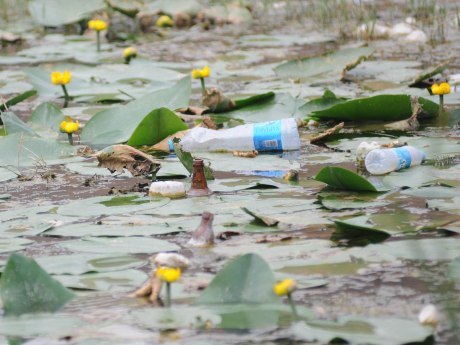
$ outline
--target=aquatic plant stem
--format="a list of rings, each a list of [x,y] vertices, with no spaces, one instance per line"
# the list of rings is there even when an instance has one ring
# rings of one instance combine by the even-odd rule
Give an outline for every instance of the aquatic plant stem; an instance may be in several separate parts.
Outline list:
[[[166,283],[166,306],[169,307],[171,306],[171,283],[167,282]]]
[[[297,311],[295,305],[294,301],[293,301],[291,293],[288,293],[287,295],[288,301],[290,305],[292,312],[294,316],[295,320],[297,320],[299,319]]]
[[[202,90],[202,94],[205,94],[206,91],[205,82],[204,78],[200,78],[201,86]]]
[[[439,110],[443,111],[444,107],[444,96],[442,93],[440,96],[439,94],[440,100],[440,107],[441,109]]]
[[[61,85],[62,87],[62,88],[64,95],[64,100],[65,98],[64,104],[64,108],[66,108],[68,104],[68,102],[70,98],[70,97],[67,90],[65,85]]]
[[[74,145],[73,138],[73,134],[71,133],[67,133],[69,143],[72,147]]]
[[[96,32],[97,36],[97,52],[100,52],[100,31],[98,31]]]

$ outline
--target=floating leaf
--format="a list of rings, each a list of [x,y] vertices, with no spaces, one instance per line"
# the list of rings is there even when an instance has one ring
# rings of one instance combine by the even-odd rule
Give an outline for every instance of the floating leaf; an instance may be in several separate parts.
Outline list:
[[[127,143],[127,144],[132,146],[153,145],[158,143],[170,135],[174,134],[177,132],[188,129],[188,126],[183,122],[181,118],[172,111],[166,108],[160,108],[152,111],[142,120],[132,134]]]
[[[9,258],[0,280],[0,293],[3,303],[5,314],[10,315],[19,315],[27,313],[55,312],[76,296],[47,274],[33,259],[14,253]]]
[[[1,112],[0,117],[4,125],[6,135],[10,135],[12,134],[19,133],[23,135],[31,136],[33,137],[37,135],[31,128],[12,112]]]
[[[234,304],[243,303],[279,303],[280,299],[273,293],[273,287],[275,280],[273,273],[266,262],[258,254],[247,254],[233,260],[229,263],[219,272],[206,289],[200,296],[198,300],[198,304],[221,304],[230,303]]]
[[[422,72],[410,83],[409,87],[427,88],[432,84],[428,82],[425,80],[428,79],[436,75],[441,73],[446,69],[448,68],[450,61],[446,62],[444,62],[434,67],[432,67]]]
[[[28,121],[29,124],[37,126],[44,129],[49,129],[54,131],[58,131],[61,122],[65,120],[65,117],[61,110],[51,103],[46,102],[38,106],[32,113]]]
[[[307,323],[298,323],[293,328],[294,334],[302,340],[324,343],[345,344],[362,344],[385,345],[399,345],[408,344],[415,345],[434,344],[433,331],[430,327],[426,327],[421,325],[415,321],[393,318],[380,319],[368,317],[347,316],[341,317],[335,322],[325,321],[311,321]]]
[[[82,142],[93,144],[102,144],[107,145],[121,143],[128,141],[144,118],[150,114],[154,110],[163,107],[174,109],[188,105],[191,89],[190,77],[186,77],[179,81],[175,86],[150,93],[125,105],[108,109],[98,113],[91,118],[82,130],[81,137]]]
[[[31,15],[38,23],[47,26],[58,26],[66,24],[73,23],[86,18],[89,18],[93,12],[101,10],[105,8],[105,4],[103,0],[81,0],[77,1],[61,0],[30,0],[28,9]]]
[[[369,192],[378,192],[375,186],[363,177],[347,169],[339,167],[325,167],[315,176],[315,180],[320,181],[325,183],[332,188],[345,190]]]
[[[270,227],[272,226],[276,226],[279,222],[279,220],[265,216],[261,215],[256,212],[252,211],[245,207],[241,207],[242,210],[253,217],[254,217],[256,221]]]
[[[313,111],[310,115],[322,119],[332,119],[342,121],[397,121],[407,119],[412,115],[411,102],[411,97],[408,95],[380,95],[367,98],[356,99],[350,100],[336,104],[324,110]],[[420,96],[418,100],[423,111],[419,118],[428,117],[436,117],[439,112],[439,106],[435,103]]]
[[[373,49],[364,47],[365,48],[347,48],[328,54],[322,56],[310,57],[299,60],[293,60],[279,65],[274,69],[277,75],[286,78],[297,78],[313,80],[320,77],[327,76],[332,76],[339,80],[341,73],[347,66],[365,58],[372,54]]]
[[[334,105],[346,101],[346,98],[338,98],[331,90],[326,90],[322,96],[322,97],[309,101],[299,108],[299,111],[308,116],[313,112],[318,111],[329,108]]]
[[[275,98],[275,93],[273,92],[269,92],[261,94],[260,94],[249,97],[248,98],[235,100],[235,106],[234,110],[238,110],[244,107],[246,107],[252,105],[261,104],[271,100]]]

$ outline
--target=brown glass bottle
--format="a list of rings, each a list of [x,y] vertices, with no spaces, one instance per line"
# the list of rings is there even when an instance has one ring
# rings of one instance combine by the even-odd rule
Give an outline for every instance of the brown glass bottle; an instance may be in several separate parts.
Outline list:
[[[187,193],[188,196],[204,196],[208,195],[213,192],[208,188],[206,178],[204,172],[204,164],[203,160],[199,159],[194,159],[193,164],[192,184],[190,188]]]

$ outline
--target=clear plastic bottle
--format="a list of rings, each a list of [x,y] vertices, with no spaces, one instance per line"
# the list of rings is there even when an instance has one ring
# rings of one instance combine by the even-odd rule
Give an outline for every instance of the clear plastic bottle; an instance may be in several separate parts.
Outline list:
[[[417,148],[410,146],[402,146],[404,147],[374,149],[367,154],[365,160],[365,166],[368,172],[374,175],[380,175],[406,168],[416,165],[420,165],[425,159],[425,153]]]
[[[181,140],[182,149],[188,152],[204,151],[231,150],[248,151],[252,150],[265,151],[299,150],[300,146],[300,142],[296,119],[290,118],[281,120],[262,123],[248,124],[227,129],[218,130],[214,130],[196,127],[189,131]]]

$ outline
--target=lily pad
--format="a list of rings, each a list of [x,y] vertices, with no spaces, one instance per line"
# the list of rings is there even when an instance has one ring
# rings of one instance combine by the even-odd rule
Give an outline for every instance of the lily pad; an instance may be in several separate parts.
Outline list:
[[[234,304],[241,303],[279,303],[280,299],[274,294],[273,289],[275,282],[273,273],[266,262],[258,254],[246,254],[231,261],[220,271],[205,290],[200,296],[197,302],[200,304],[221,304],[230,303]]]
[[[322,56],[310,57],[299,60],[294,60],[281,64],[274,69],[277,75],[286,78],[300,78],[304,80],[314,80],[320,77],[326,76],[330,76],[340,79],[340,73],[344,70],[347,65],[352,64],[364,57],[365,58],[372,54],[373,50],[372,48],[347,48]]]
[[[322,97],[309,101],[299,108],[299,111],[308,116],[311,112],[320,111],[326,109],[332,106],[346,101],[346,99],[337,97],[332,91],[326,90],[322,96]]]
[[[0,104],[0,112],[3,112],[9,108],[37,94],[37,90],[31,90],[24,92],[8,100],[2,104]]]
[[[165,240],[161,240],[152,238],[140,237],[108,238],[100,237],[86,237],[79,240],[75,240],[60,242],[59,246],[75,252],[97,253],[106,254],[113,254],[117,253],[124,254],[129,254],[144,253],[151,254],[166,251],[175,251],[181,248],[177,245],[169,242]]]
[[[105,4],[103,0],[83,0],[76,2],[72,1],[50,0],[30,0],[28,9],[33,18],[40,24],[47,26],[58,26],[76,22],[82,19],[89,18],[93,12],[101,10],[105,8]]]
[[[320,181],[325,183],[329,186],[336,189],[349,190],[353,191],[374,192],[378,192],[377,188],[371,183],[366,179],[359,175],[349,170],[339,167],[325,167],[315,176],[315,180]]]
[[[186,77],[180,81],[173,87],[153,92],[142,97],[123,106],[108,109],[98,113],[91,118],[82,131],[81,136],[82,142],[93,144],[102,144],[107,145],[121,143],[128,141],[138,126],[153,110],[164,107],[174,109],[188,105],[191,89],[190,77]]]
[[[156,144],[176,132],[188,129],[188,126],[172,111],[166,108],[160,108],[154,110],[144,117],[132,134],[128,140],[127,144],[132,146],[151,145]]]
[[[345,317],[340,317],[336,322],[324,321],[311,321],[307,323],[298,323],[293,327],[293,331],[296,336],[305,341],[314,341],[324,343],[370,344],[377,345],[397,345],[410,344],[415,345],[434,344],[433,330],[429,327],[423,326],[414,321],[394,318],[380,318],[349,316]]]
[[[311,116],[323,119],[332,119],[342,121],[395,121],[404,120],[410,117],[412,113],[410,95],[379,95],[367,98],[363,98],[350,100],[336,104],[326,109],[316,111],[312,112]],[[418,100],[422,107],[424,117],[436,117],[439,112],[439,106],[435,103],[420,96]]]
[[[0,293],[3,303],[3,307],[6,315],[19,315],[27,313],[54,312],[61,308],[69,301],[75,297],[74,294],[48,275],[33,259],[14,253],[9,258],[0,280]]]

